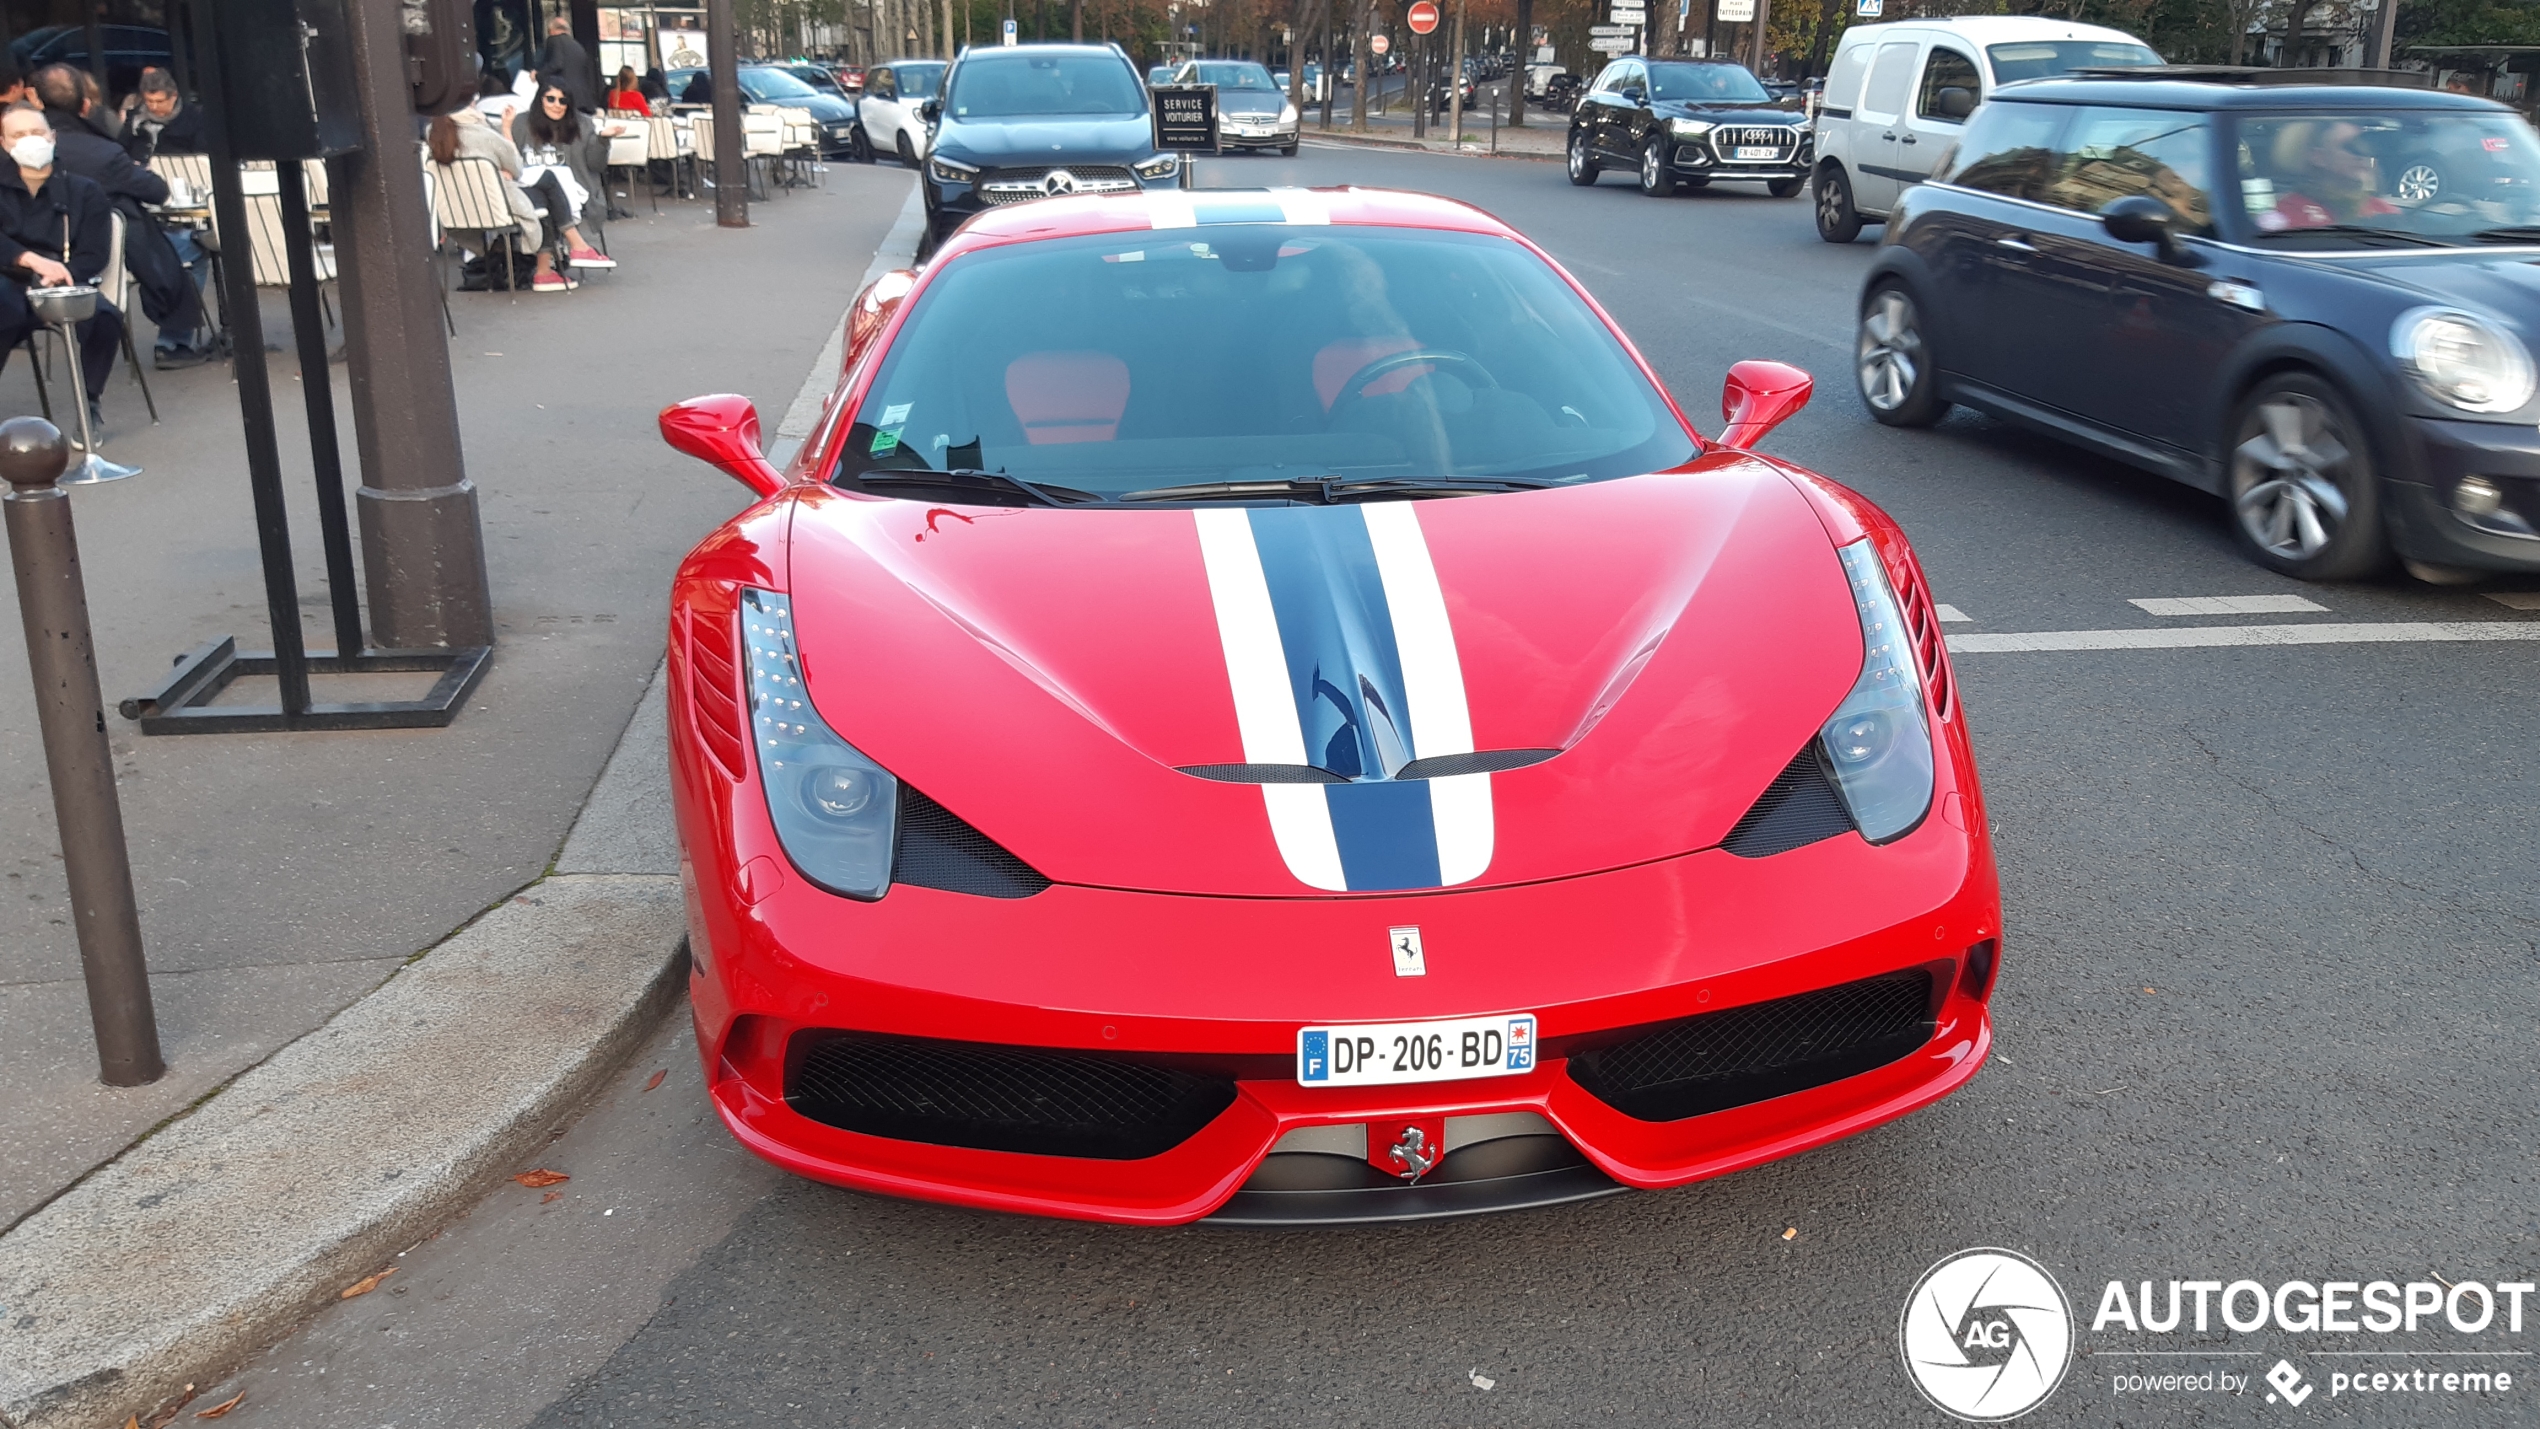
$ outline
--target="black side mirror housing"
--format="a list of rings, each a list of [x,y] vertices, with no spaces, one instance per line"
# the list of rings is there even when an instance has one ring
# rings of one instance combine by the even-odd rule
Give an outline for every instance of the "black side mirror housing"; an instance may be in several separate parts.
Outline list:
[[[1645,103],[1645,92],[1640,86],[1627,86],[1620,91],[1623,97],[1635,104]]]
[[[920,108],[921,117],[930,125],[939,121],[942,110],[940,98],[930,97],[922,102]]]
[[[2178,244],[2172,234],[2172,211],[2157,199],[2137,194],[2118,199],[2104,207],[2100,215],[2104,229],[2119,242],[2152,244],[2157,248],[2163,262],[2195,267],[2199,260],[2196,255]]]
[[[1966,87],[1949,86],[1941,89],[1937,96],[1937,106],[1941,114],[1949,119],[1964,120],[1972,113],[1977,104],[1977,95]]]

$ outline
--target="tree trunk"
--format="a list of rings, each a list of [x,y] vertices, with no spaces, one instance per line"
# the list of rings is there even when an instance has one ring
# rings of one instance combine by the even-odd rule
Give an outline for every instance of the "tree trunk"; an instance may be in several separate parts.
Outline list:
[[[1512,127],[1523,127],[1524,121],[1527,74],[1533,62],[1532,26],[1533,0],[1517,0],[1514,34],[1520,60],[1512,86],[1508,124]]]

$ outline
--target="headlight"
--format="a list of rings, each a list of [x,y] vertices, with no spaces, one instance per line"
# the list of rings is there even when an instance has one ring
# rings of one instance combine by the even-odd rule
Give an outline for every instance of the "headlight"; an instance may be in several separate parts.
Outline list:
[[[1930,806],[1934,780],[1934,761],[1916,656],[1899,607],[1871,541],[1865,539],[1839,549],[1860,622],[1864,647],[1863,667],[1853,689],[1822,729],[1821,738],[1837,787],[1861,834],[1872,843],[1885,842],[1917,826]]]
[[[753,742],[769,813],[786,855],[807,879],[826,890],[862,900],[879,899],[888,888],[894,855],[898,788],[896,778],[831,731],[811,704],[801,674],[787,596],[752,588],[743,590],[741,608]]]
[[[1299,112],[1293,104],[1284,104],[1278,122],[1283,125],[1292,125],[1299,122]]]
[[[969,183],[977,177],[980,171],[977,167],[938,157],[934,157],[929,160],[930,173],[938,180],[953,183]]]
[[[1179,156],[1169,152],[1159,154],[1133,165],[1133,172],[1142,179],[1153,179],[1171,176],[1178,170]]]
[[[1668,124],[1669,132],[1675,137],[1681,139],[1699,138],[1707,134],[1713,126],[1709,122],[1686,119],[1671,119]]]
[[[2470,412],[2496,413],[2517,410],[2531,398],[2534,388],[2534,365],[2521,343],[2502,329],[2463,311],[2421,307],[2400,316],[2391,334],[2392,353],[2423,392],[2439,401]]]

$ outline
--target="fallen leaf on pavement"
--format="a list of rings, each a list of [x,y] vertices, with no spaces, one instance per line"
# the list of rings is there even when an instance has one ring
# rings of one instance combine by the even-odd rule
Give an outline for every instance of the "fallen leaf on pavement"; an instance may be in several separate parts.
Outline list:
[[[655,1071],[645,1085],[644,1091],[648,1092],[659,1087],[667,1076],[667,1068]]]
[[[1791,1227],[1786,1229],[1782,1236],[1785,1241],[1794,1240],[1798,1233],[1796,1227]]]
[[[570,1179],[566,1173],[540,1168],[515,1175],[512,1179],[526,1188],[539,1189],[563,1183]]]
[[[217,1419],[223,1417],[237,1407],[247,1395],[242,1391],[230,1399],[197,1413],[195,1417],[199,1419]]]
[[[388,1277],[397,1272],[394,1266],[359,1280],[339,1293],[339,1299],[349,1300],[369,1293]]]
[[[561,1198],[562,1192],[552,1190],[545,1193],[541,1199],[541,1204],[550,1203]]]

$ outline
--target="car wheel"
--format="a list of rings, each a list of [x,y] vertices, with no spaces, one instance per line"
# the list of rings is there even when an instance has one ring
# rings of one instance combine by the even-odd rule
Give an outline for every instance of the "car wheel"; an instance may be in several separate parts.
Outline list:
[[[2393,195],[2400,204],[2410,207],[2420,206],[2441,196],[2445,186],[2443,168],[2434,156],[2421,154],[2401,160],[2393,186]]]
[[[1591,154],[1585,134],[1573,128],[1569,141],[1567,165],[1569,179],[1574,185],[1589,186],[1596,182],[1601,168]]]
[[[851,130],[849,156],[852,162],[871,165],[877,158],[869,137],[860,122]]]
[[[2378,511],[2378,487],[2365,430],[2344,395],[2333,385],[2309,373],[2295,372],[2268,377],[2240,401],[2231,430],[2229,489],[2236,533],[2258,562],[2285,575],[2306,580],[2349,579],[2369,574],[2386,565],[2389,554]]]
[[[1676,186],[1675,181],[1667,166],[1663,139],[1653,138],[1646,144],[1641,158],[1639,180],[1641,191],[1646,195],[1663,198],[1673,195]]]
[[[1283,157],[1295,157],[1299,151],[1299,145],[1292,142],[1281,147],[1279,151]]]
[[[1937,422],[1950,408],[1938,395],[1937,364],[1912,295],[1901,286],[1891,283],[1873,289],[1862,307],[1856,344],[1856,379],[1860,395],[1875,421],[1895,427],[1925,427]]]
[[[1769,181],[1767,187],[1769,194],[1775,198],[1786,198],[1797,195],[1806,180],[1795,178]]]
[[[912,170],[919,168],[919,161],[904,130],[896,137],[895,146],[898,160],[903,167]]]
[[[1854,207],[1847,181],[1839,165],[1829,163],[1814,174],[1816,226],[1822,239],[1829,243],[1848,244],[1858,238],[1863,222]]]

